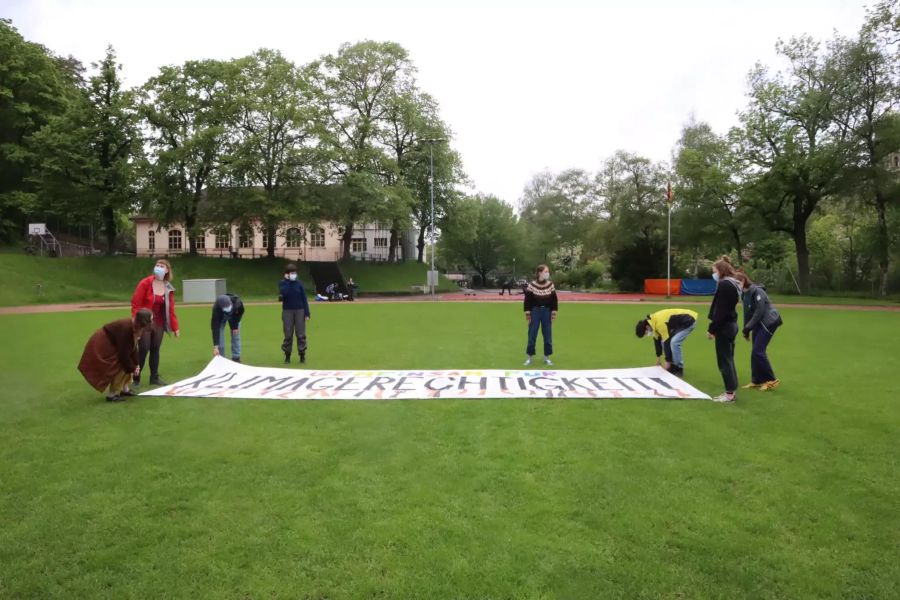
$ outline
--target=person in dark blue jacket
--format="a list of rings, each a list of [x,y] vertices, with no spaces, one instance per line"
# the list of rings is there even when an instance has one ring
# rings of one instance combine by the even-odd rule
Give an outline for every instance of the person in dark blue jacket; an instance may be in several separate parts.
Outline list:
[[[297,348],[300,358],[300,363],[305,363],[307,348],[306,323],[310,318],[309,304],[305,290],[297,275],[297,266],[291,263],[286,266],[283,278],[279,283],[279,299],[282,303],[282,317],[284,337],[282,348],[285,359],[285,364],[289,364],[292,351],[293,337],[297,339]]]
[[[750,340],[752,335],[751,370],[751,383],[744,386],[747,390],[755,388],[764,391],[771,391],[780,385],[780,380],[776,378],[767,354],[767,348],[777,329],[783,324],[783,320],[776,308],[772,305],[764,286],[754,283],[744,272],[737,272],[736,277],[743,285],[744,326],[742,332],[745,339]]]
[[[240,297],[234,294],[225,294],[218,297],[212,309],[211,327],[213,342],[213,356],[224,356],[225,337],[224,332],[227,324],[231,332],[231,354],[233,362],[241,362],[241,346],[240,325],[244,312],[244,305]]]

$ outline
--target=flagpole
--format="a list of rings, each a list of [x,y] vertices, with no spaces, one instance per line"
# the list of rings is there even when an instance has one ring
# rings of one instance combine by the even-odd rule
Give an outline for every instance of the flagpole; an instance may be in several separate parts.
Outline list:
[[[667,195],[666,193],[668,212],[668,231],[667,235],[668,239],[667,246],[667,300],[671,298],[671,215],[672,197],[671,182],[667,186]]]

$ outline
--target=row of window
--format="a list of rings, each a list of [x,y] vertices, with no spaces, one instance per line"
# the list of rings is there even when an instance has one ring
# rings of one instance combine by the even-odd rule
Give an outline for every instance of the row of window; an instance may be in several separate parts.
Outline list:
[[[285,233],[285,246],[289,248],[299,248],[302,244],[302,232],[297,228],[290,228]],[[170,229],[168,233],[168,250],[183,250],[183,232],[178,229]],[[325,248],[325,234],[323,230],[318,230],[310,230],[309,239],[309,246],[313,248]],[[229,249],[231,245],[231,234],[226,232],[222,233],[215,233],[215,249]],[[253,232],[246,230],[239,230],[239,248],[253,248]],[[351,252],[367,252],[367,238],[352,238],[351,243]],[[156,232],[151,229],[148,233],[148,250],[156,250]],[[374,248],[388,248],[388,238],[385,237],[374,238]],[[195,245],[197,249],[206,249],[206,236],[202,235],[195,238]],[[268,243],[267,236],[263,235],[262,240],[262,247],[267,249]]]

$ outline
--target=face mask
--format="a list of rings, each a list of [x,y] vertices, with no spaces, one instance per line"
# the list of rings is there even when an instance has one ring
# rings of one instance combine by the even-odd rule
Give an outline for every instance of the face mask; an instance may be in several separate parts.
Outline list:
[[[154,275],[157,280],[162,280],[165,276],[168,270],[164,266],[156,265],[153,270]]]
[[[713,272],[712,274],[712,278],[713,278],[715,282],[719,282],[720,278],[719,274],[717,272]]]
[[[224,313],[228,314],[231,313],[232,309],[232,307],[227,307],[229,308],[224,308],[222,309]]]
[[[541,272],[540,279],[542,281],[549,281],[550,279],[550,273],[548,272],[543,272],[542,274]]]
[[[649,328],[648,328],[646,332],[645,337],[652,339],[653,335],[653,330]]]
[[[294,281],[296,281],[297,277],[297,274],[295,273],[289,273],[288,278],[289,276],[289,280]]]

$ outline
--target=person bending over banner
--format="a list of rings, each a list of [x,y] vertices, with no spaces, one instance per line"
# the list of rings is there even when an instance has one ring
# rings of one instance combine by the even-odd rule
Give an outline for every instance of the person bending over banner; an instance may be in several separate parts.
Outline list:
[[[734,402],[738,383],[737,375],[734,363],[735,339],[738,331],[736,306],[740,301],[742,284],[735,279],[735,270],[729,257],[723,256],[713,264],[712,273],[717,285],[708,316],[710,320],[707,335],[708,339],[714,339],[718,367],[722,375],[725,392],[713,398],[714,401],[727,403]]]
[[[279,299],[282,303],[282,317],[284,338],[282,348],[284,355],[284,363],[289,365],[292,350],[293,338],[296,337],[300,363],[305,363],[307,348],[306,323],[310,318],[309,305],[305,290],[297,275],[297,267],[293,264],[288,264],[285,269],[283,278],[279,283]]]
[[[224,355],[225,349],[224,332],[227,324],[231,332],[231,354],[233,362],[241,362],[241,345],[240,324],[244,311],[244,305],[239,296],[232,294],[225,294],[218,297],[212,308],[211,326],[213,342],[213,356]]]
[[[544,364],[552,366],[551,356],[553,352],[552,339],[552,322],[556,319],[558,308],[558,300],[554,285],[550,280],[550,273],[547,265],[539,265],[536,270],[536,280],[529,283],[525,290],[524,307],[526,321],[528,325],[528,339],[526,351],[527,356],[524,366],[530,365],[535,352],[538,329],[541,329],[544,345]]]
[[[682,346],[687,337],[695,329],[698,316],[696,312],[685,309],[665,309],[654,313],[639,321],[635,331],[638,339],[650,334],[654,342],[657,359],[657,365],[660,365],[660,357],[665,355],[664,368],[676,376],[684,378],[684,364]]]
[[[143,333],[152,326],[153,314],[149,309],[142,308],[137,310],[134,317],[119,320],[108,323],[95,332],[86,344],[78,368],[87,382],[99,392],[106,392],[106,399],[110,402],[123,401],[124,397],[135,395],[127,388],[133,377],[140,374],[138,347],[138,341]]]
[[[736,279],[742,283],[743,291],[744,325],[742,332],[745,339],[749,341],[752,332],[751,373],[751,383],[744,386],[745,389],[757,388],[761,391],[769,391],[776,388],[781,383],[775,375],[767,355],[767,348],[776,331],[783,323],[781,316],[771,303],[764,286],[753,283],[744,272],[736,272]]]

